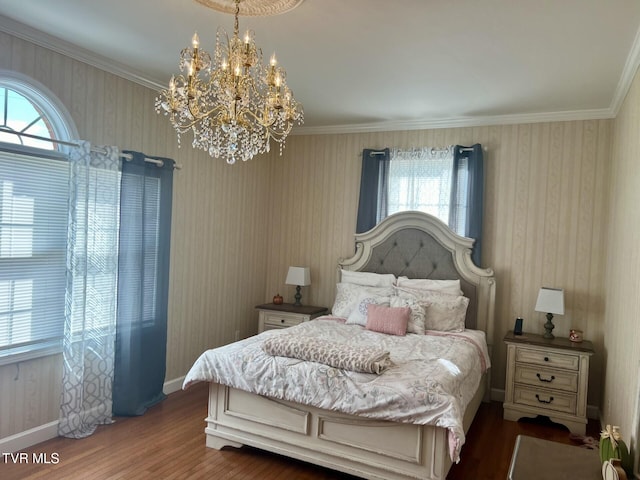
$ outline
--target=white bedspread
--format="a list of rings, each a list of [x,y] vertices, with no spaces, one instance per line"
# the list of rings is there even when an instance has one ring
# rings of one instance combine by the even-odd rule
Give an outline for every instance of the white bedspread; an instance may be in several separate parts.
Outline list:
[[[457,461],[465,438],[462,422],[465,409],[478,387],[482,374],[490,365],[484,332],[473,330],[456,333],[428,331],[426,335],[408,334],[404,336],[394,336],[369,331],[358,325],[347,325],[335,318],[326,316],[285,330],[270,330],[244,340],[204,352],[196,361],[186,376],[183,389],[197,381],[211,381],[262,395],[375,419],[417,424],[435,425],[449,430],[450,453],[453,461]],[[323,364],[267,355],[261,347],[263,340],[273,335],[291,334],[295,332],[337,343],[382,346],[391,353],[392,366],[380,375],[340,370]]]

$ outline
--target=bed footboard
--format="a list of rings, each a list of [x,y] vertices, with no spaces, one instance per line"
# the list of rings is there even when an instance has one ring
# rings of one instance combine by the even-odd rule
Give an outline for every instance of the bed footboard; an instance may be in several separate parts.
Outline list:
[[[228,446],[237,447],[248,445],[369,479],[392,480],[422,479],[427,480],[444,480],[451,464],[448,452],[448,436],[446,430],[438,427],[414,425],[372,420],[264,397],[211,382],[209,396],[209,412],[206,422],[207,447],[219,449]],[[482,398],[481,391],[467,411],[469,425]]]

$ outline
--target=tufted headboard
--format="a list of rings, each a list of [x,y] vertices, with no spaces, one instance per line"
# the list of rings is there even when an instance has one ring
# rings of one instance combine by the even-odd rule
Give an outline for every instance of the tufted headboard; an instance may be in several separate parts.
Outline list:
[[[493,334],[495,291],[495,281],[492,269],[482,269],[473,264],[471,257],[472,239],[459,236],[450,230],[443,222],[432,216],[421,212],[409,211],[391,215],[367,232],[355,235],[356,251],[353,257],[340,260],[338,266],[338,275],[341,269],[379,273],[391,273],[412,278],[449,279],[460,279],[464,295],[470,299],[466,320],[466,327],[485,331],[488,344],[492,344]]]

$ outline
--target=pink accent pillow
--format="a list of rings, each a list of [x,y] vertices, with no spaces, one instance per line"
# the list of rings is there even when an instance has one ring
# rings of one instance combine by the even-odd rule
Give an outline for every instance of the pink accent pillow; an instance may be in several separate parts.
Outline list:
[[[367,305],[367,316],[366,329],[382,333],[401,336],[406,335],[407,327],[410,317],[411,311],[410,307],[391,307],[373,304]]]

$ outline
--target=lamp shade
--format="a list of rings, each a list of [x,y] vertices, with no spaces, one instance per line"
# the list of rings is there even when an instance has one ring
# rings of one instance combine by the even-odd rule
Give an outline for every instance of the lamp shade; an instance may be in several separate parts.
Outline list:
[[[304,267],[290,266],[288,272],[285,283],[289,285],[303,286],[307,286],[311,284],[310,279],[310,267]]]
[[[539,312],[556,314],[560,315],[564,315],[564,289],[559,289],[546,287],[542,287],[539,292],[535,308],[535,311]]]

